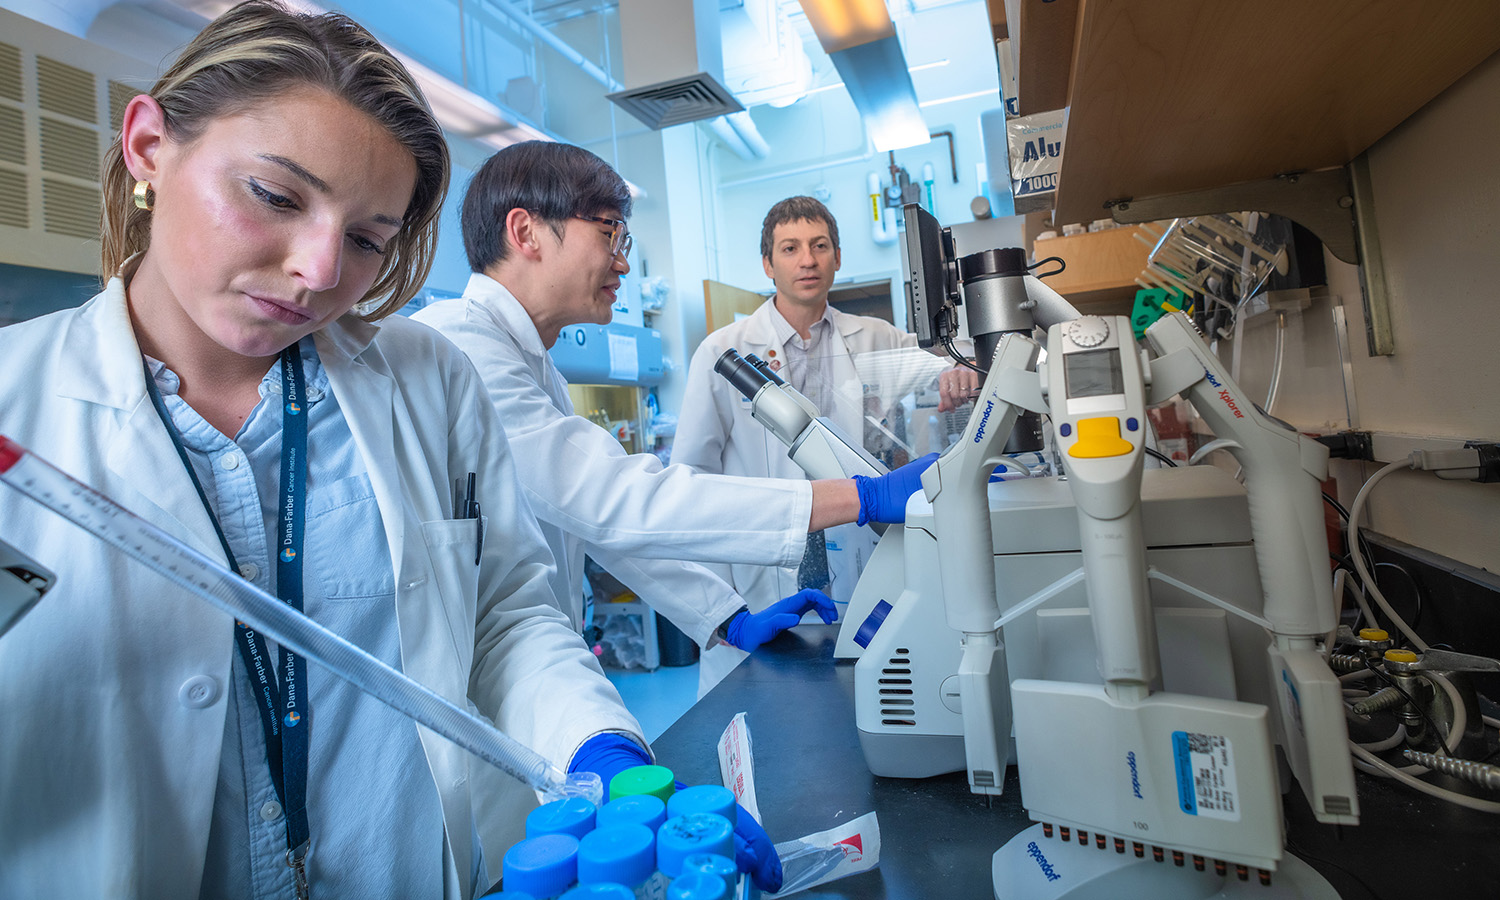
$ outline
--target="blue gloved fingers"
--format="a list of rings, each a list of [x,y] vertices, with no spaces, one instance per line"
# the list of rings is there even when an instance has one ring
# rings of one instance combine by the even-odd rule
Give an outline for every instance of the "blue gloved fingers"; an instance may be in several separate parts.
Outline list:
[[[807,588],[777,602],[766,611],[791,612],[800,617],[808,612],[816,611],[821,619],[826,623],[831,623],[836,617],[836,610],[832,600],[823,591]]]
[[[837,612],[833,601],[822,591],[815,589],[804,589],[794,596],[804,598],[800,611],[804,614],[814,610],[825,624],[831,624],[837,617]]]
[[[736,863],[740,871],[749,873],[756,887],[765,892],[775,892],[781,888],[783,881],[783,872],[781,862],[769,837],[759,824],[741,804],[737,809],[735,832]]]
[[[906,502],[910,495],[921,488],[921,475],[938,457],[938,453],[931,453],[908,463],[885,475],[874,477],[855,475],[854,479],[860,501],[860,511],[856,523],[862,526],[871,522],[896,523],[904,522]]]
[[[568,766],[567,772],[586,771],[598,774],[602,780],[605,793],[604,800],[609,800],[609,784],[614,775],[635,766],[653,764],[650,756],[644,749],[632,740],[619,733],[606,732],[595,735],[584,742],[574,754]]]
[[[760,646],[788,628],[793,627],[800,622],[800,615],[794,612],[779,612],[773,607],[760,613],[743,612],[734,618],[726,631],[727,641],[732,645],[746,652],[753,652]]]
[[[766,609],[758,613],[743,611],[732,619],[726,631],[726,639],[731,645],[750,653],[783,631],[798,624],[805,613],[815,610],[824,623],[833,623],[837,615],[833,602],[823,592],[813,589],[804,589],[795,594],[777,601]]]

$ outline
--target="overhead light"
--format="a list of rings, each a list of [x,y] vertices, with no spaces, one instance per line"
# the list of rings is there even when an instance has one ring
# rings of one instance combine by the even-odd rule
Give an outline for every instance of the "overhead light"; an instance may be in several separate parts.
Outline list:
[[[894,26],[883,0],[801,0],[801,4],[820,43],[831,59],[859,113],[875,149],[884,152],[923,144],[929,140],[929,134]]]
[[[858,45],[895,36],[894,25],[883,0],[801,0],[801,5],[825,52],[831,54]]]
[[[884,152],[925,144],[930,139],[928,129],[919,107],[914,87],[897,38],[892,36],[837,51],[830,55],[877,151]]]

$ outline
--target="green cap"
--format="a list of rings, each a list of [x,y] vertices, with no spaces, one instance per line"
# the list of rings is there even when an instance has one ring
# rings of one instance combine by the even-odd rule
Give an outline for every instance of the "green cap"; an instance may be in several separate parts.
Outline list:
[[[655,764],[631,767],[615,775],[609,783],[609,799],[613,800],[621,797],[637,795],[653,795],[665,803],[674,793],[674,775],[670,769]]]

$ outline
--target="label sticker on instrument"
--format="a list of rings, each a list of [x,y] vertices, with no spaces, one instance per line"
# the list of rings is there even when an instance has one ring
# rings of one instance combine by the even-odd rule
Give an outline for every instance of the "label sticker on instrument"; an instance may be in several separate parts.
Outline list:
[[[1225,736],[1175,731],[1172,737],[1180,809],[1187,814],[1233,821],[1241,820],[1232,747]]]

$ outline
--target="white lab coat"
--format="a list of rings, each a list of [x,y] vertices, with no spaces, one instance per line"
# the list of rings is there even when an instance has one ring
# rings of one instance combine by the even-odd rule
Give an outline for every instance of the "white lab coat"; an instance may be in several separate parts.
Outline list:
[[[682,466],[663,467],[653,454],[627,454],[612,434],[574,414],[566,381],[553,363],[528,313],[505,287],[483,274],[474,274],[462,299],[441,301],[416,313],[417,319],[436,328],[467,353],[478,369],[514,449],[521,481],[559,566],[553,589],[576,625],[583,616],[581,590],[585,552],[706,649],[713,641],[713,630],[745,602],[725,581],[700,566],[679,560],[796,564],[802,557],[811,509],[811,489],[807,481],[779,482],[700,475]]]
[[[0,641],[0,848],[0,897],[192,898],[199,890],[225,726],[226,694],[234,650],[231,619],[8,487],[0,484],[0,535],[57,572],[57,586]],[[367,468],[395,566],[396,604],[403,671],[457,704],[475,706],[511,736],[564,766],[581,742],[604,729],[641,734],[588,650],[551,603],[552,560],[517,485],[511,452],[474,371],[462,354],[431,330],[396,317],[376,327],[346,315],[316,335],[318,353]],[[214,559],[223,559],[213,528],[145,390],[141,356],[130,325],[119,278],[84,306],[0,330],[0,431]],[[445,898],[470,897],[473,820],[509,822],[535,803],[534,793],[511,780],[498,795],[471,804],[470,775],[482,764],[445,739],[419,731],[445,820]],[[477,470],[479,498],[488,521],[482,565],[474,565],[474,523],[449,517],[453,477]],[[412,852],[436,852],[439,835],[413,836]]]
[[[786,353],[772,322],[773,300],[767,300],[752,315],[710,333],[693,353],[671,460],[705,472],[780,478],[808,477],[788,456],[788,448],[751,415],[751,404],[728,380],[714,372],[714,365],[728,347],[770,361],[783,359]],[[916,349],[895,354],[905,361],[899,378],[890,378],[892,354],[880,352],[917,347],[917,338],[880,319],[831,311],[833,330],[821,352],[833,357],[833,408],[819,411],[857,440],[864,434],[864,397],[872,361],[880,360],[883,401],[890,404],[912,389],[919,380],[933,377],[944,365],[934,357]],[[827,530],[832,599],[847,604],[857,578],[874,545],[874,532],[851,524]],[[796,579],[801,554],[787,566],[730,565],[714,567],[745,597],[751,609],[758,611],[798,590]],[[745,657],[730,647],[718,647],[703,656],[701,684],[713,684]]]

